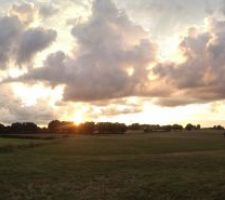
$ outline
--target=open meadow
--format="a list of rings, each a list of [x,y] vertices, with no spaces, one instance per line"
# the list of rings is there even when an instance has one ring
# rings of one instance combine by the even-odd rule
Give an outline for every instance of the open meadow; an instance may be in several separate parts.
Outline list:
[[[157,200],[161,199],[170,200],[182,200],[186,199],[201,200],[225,200],[225,137],[220,133],[155,133],[153,134],[98,135],[94,136],[80,136],[78,135],[47,142],[40,140],[0,138],[0,149],[8,145],[15,146],[38,142],[43,145],[29,146],[33,148],[16,148],[11,151],[0,151],[0,200],[7,200],[117,200]]]

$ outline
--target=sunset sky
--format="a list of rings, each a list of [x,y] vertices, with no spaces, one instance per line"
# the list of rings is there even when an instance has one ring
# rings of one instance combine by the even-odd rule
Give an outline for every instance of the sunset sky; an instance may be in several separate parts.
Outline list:
[[[167,124],[178,123],[185,124],[189,122],[206,126],[221,124],[225,126],[225,0],[122,0],[32,0],[28,1],[14,0],[0,0],[0,87],[1,91],[0,100],[0,122],[7,124],[17,121],[31,121],[44,125],[54,119],[73,121],[79,123],[86,121],[119,121],[129,124],[134,122],[156,124]]]

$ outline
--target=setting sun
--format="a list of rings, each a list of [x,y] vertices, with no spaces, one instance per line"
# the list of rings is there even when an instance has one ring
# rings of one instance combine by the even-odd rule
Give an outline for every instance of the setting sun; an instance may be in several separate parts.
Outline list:
[[[85,105],[81,104],[79,104],[75,106],[73,111],[71,110],[73,114],[72,113],[71,117],[69,112],[69,116],[67,116],[68,119],[72,119],[73,123],[77,125],[78,125],[86,121],[87,121],[87,117],[88,109]]]
[[[73,118],[73,121],[75,125],[78,125],[84,122],[85,120],[85,118],[83,114],[81,113],[76,113]]]

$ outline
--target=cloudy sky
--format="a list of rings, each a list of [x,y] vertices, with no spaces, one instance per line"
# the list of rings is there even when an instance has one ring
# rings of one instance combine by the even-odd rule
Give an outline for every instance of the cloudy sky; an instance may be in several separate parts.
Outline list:
[[[127,123],[139,122],[144,123],[158,124],[180,123],[185,124],[190,122],[207,126],[219,124],[225,125],[225,0],[139,0],[135,1],[127,0],[122,1],[116,0],[32,0],[28,1],[16,0],[0,0],[1,9],[0,14],[0,122],[6,124],[16,121],[33,121],[43,126],[53,119],[67,120],[79,123],[83,121],[119,121]]]

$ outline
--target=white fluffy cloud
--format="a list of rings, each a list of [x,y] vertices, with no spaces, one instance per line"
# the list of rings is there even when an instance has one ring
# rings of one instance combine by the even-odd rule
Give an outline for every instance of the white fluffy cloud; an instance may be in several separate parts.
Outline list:
[[[9,15],[0,17],[0,65],[0,69],[6,70],[8,66],[13,64],[15,65],[20,64],[20,65],[31,61],[34,56],[52,44],[52,43],[56,38],[57,33],[53,30],[40,27],[31,27],[29,24],[34,20],[33,15],[35,11],[31,4],[16,4],[12,6],[11,10]]]
[[[75,52],[73,56],[67,56],[61,52],[50,55],[46,61],[44,67],[32,71],[23,77],[23,79],[45,80],[55,84],[66,84],[64,99],[76,101],[89,101],[109,99],[135,95],[141,92],[148,78],[148,67],[155,59],[156,47],[148,38],[148,34],[139,26],[130,21],[127,15],[123,12],[117,9],[115,5],[111,1],[97,0],[93,2],[92,14],[87,22],[73,26],[72,33],[80,48]]]
[[[53,5],[49,4],[43,4],[39,6],[39,15],[43,17],[44,18],[50,17],[58,13],[59,12],[59,8]]]
[[[0,18],[0,28],[1,26],[0,33],[0,69],[4,69],[8,66],[6,66],[7,62],[11,59],[11,55],[15,54],[14,53],[14,49],[16,48],[15,41],[17,41],[19,36],[22,32],[23,28],[23,26],[17,17],[11,16],[13,17],[4,17]]]
[[[32,105],[24,105],[22,98],[22,96],[18,96],[14,93],[11,85],[1,85],[0,87],[1,91],[0,102],[1,106],[0,110],[1,118],[0,122],[8,124],[17,121],[25,122],[23,121],[31,121],[35,122],[39,124],[44,124],[54,118],[55,114],[56,116],[54,109],[51,108],[53,107],[48,106],[47,107],[48,103],[47,99],[41,98],[39,98],[37,103]],[[29,95],[29,91],[27,94],[23,93],[23,95]]]
[[[181,41],[179,48],[186,60],[185,62],[181,63],[166,62],[157,64],[151,73],[150,65],[158,62],[156,57],[157,51],[156,44],[150,41],[148,33],[144,31],[142,27],[132,22],[126,14],[120,10],[111,1],[97,0],[93,2],[92,10],[92,14],[87,21],[74,25],[71,33],[80,48],[74,50],[71,56],[59,51],[48,56],[42,68],[34,69],[24,76],[18,79],[25,81],[31,80],[46,81],[55,85],[60,84],[65,85],[64,100],[75,101],[83,101],[87,102],[120,98],[134,96],[157,98],[157,103],[168,106],[173,106],[203,102],[207,102],[224,99],[223,87],[221,80],[224,80],[224,56],[225,48],[224,39],[225,27],[224,22],[209,17],[207,31],[197,27],[190,28],[188,33]],[[151,80],[151,76],[159,77]]]
[[[155,2],[142,0],[138,1],[97,0],[80,2],[71,0],[63,1],[56,0],[52,3],[37,3],[39,2],[13,4],[8,14],[0,17],[0,69],[6,71],[9,66],[20,66],[26,68],[27,73],[18,78],[5,80],[4,83],[14,81],[23,82],[24,84],[37,83],[49,83],[53,86],[64,85],[64,97],[61,108],[44,109],[48,107],[48,101],[41,101],[33,107],[22,107],[23,102],[5,89],[2,90],[6,97],[0,95],[0,102],[3,106],[0,111],[0,116],[3,112],[3,122],[29,119],[35,121],[36,112],[43,121],[60,116],[55,114],[56,110],[63,115],[62,109],[65,108],[70,113],[76,112],[76,108],[71,112],[73,102],[80,102],[84,107],[88,107],[90,115],[112,116],[123,114],[138,113],[142,111],[144,103],[130,104],[124,98],[136,96],[138,99],[147,98],[146,101],[153,101],[164,106],[176,106],[197,103],[205,103],[225,99],[225,88],[223,84],[225,80],[225,22],[222,16],[208,19],[208,23],[205,30],[199,25],[205,15],[213,13],[220,5],[222,12],[221,2],[217,1],[218,5],[209,1],[199,0],[192,3],[178,0],[160,1]],[[157,46],[164,43],[156,39],[176,34],[175,30],[189,26],[187,24],[195,22],[196,18],[196,23],[181,40],[179,49],[186,61],[177,63],[171,60],[162,62],[158,61],[158,51]],[[36,55],[47,49],[37,64],[40,64],[44,60],[42,66],[27,67],[32,65]],[[57,35],[59,35],[56,46],[48,50],[55,40]],[[118,7],[129,8],[128,13]],[[69,20],[69,26],[65,23],[69,19],[74,19],[74,21]],[[149,32],[145,31],[150,28],[155,28]],[[73,7],[76,13],[72,16]],[[68,29],[72,27],[70,35]],[[144,28],[138,24],[146,25]],[[152,12],[147,17],[147,12]],[[142,17],[146,20],[141,21]]]
[[[56,32],[52,30],[40,28],[30,28],[22,34],[18,45],[17,62],[20,63],[29,62],[33,57],[36,53],[40,52],[49,46],[56,38]]]
[[[203,31],[196,28],[191,28],[188,35],[183,40],[180,45],[180,48],[186,60],[183,64],[169,63],[162,63],[154,68],[154,72],[158,75],[160,80],[164,80],[173,87],[175,88],[175,92],[163,99],[159,99],[161,103],[167,105],[174,105],[196,103],[205,102],[209,102],[217,100],[221,100],[225,98],[225,88],[223,83],[225,80],[225,44],[224,40],[225,30],[225,21],[217,20],[213,18],[209,18],[208,21],[207,30]]]
[[[37,14],[37,9],[36,9],[34,4],[25,2],[21,2],[23,3],[17,3],[13,4],[10,10],[11,15],[13,15],[15,16],[21,21],[25,24],[28,25],[34,21]]]
[[[4,17],[0,18],[0,24],[1,28],[0,33],[0,62],[1,64],[0,69],[7,69],[9,62],[17,63],[18,64],[22,64],[31,61],[34,55],[40,52],[50,45],[54,41],[56,37],[56,32],[52,30],[48,29],[38,28],[27,28],[20,22],[18,18],[14,16]]]

